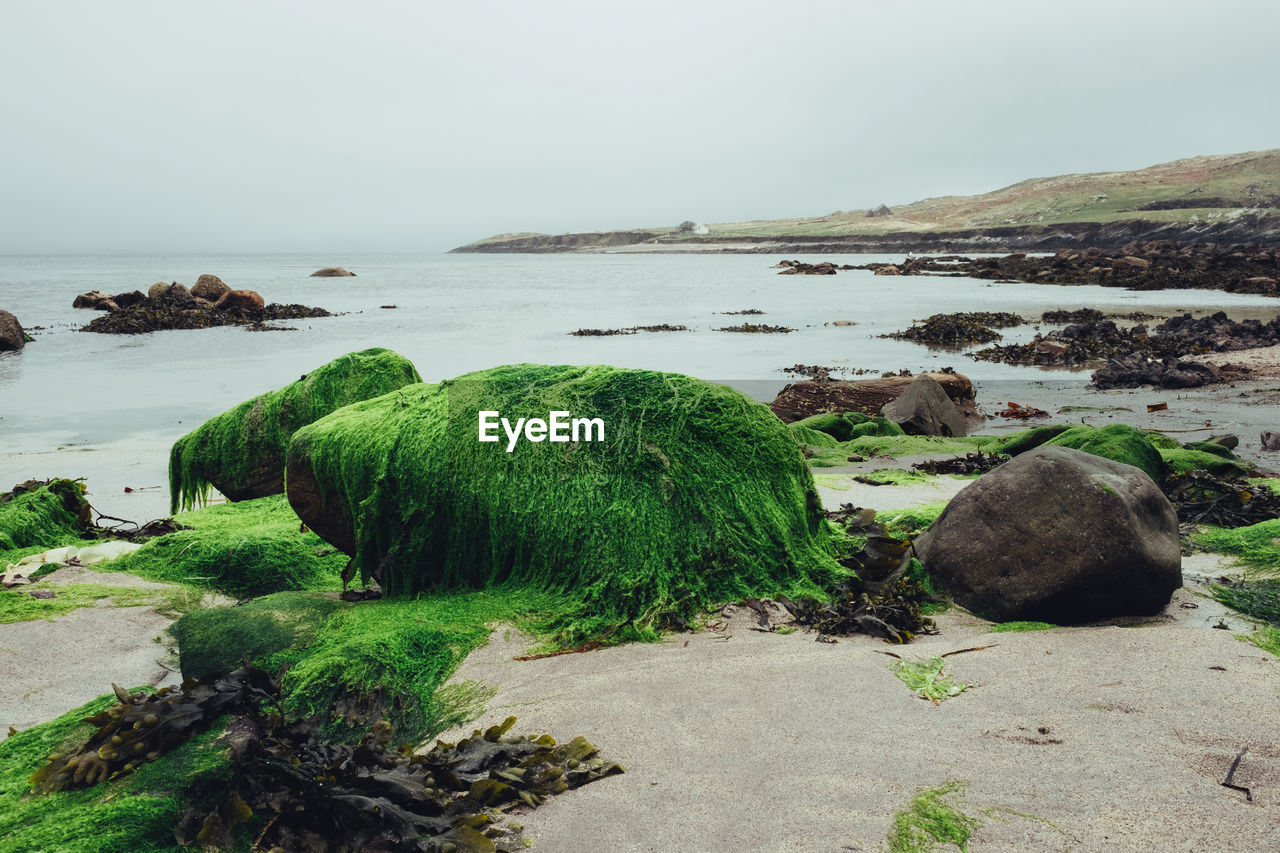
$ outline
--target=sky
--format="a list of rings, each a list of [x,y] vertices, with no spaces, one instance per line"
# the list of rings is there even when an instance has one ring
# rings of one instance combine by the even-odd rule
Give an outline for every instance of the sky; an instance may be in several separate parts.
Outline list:
[[[1280,111],[1275,108],[1275,34],[1280,28],[1280,3],[1194,0],[1041,3],[827,0],[611,3],[600,0],[468,0],[464,2],[181,2],[6,0],[0,44],[0,253],[263,252],[437,252],[495,233],[575,231],[797,217],[992,190],[1031,177],[1137,168],[1182,157],[1280,147]]]

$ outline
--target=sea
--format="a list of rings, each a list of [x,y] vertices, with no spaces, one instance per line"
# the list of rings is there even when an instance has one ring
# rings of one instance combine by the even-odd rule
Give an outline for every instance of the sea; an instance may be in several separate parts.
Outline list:
[[[1192,290],[1133,292],[1113,288],[1005,283],[958,277],[887,277],[856,269],[831,276],[779,276],[772,255],[534,254],[308,255],[152,255],[0,256],[0,308],[14,313],[35,339],[20,352],[0,353],[0,491],[31,477],[84,476],[104,495],[163,493],[168,444],[207,419],[250,397],[284,385],[341,354],[375,346],[391,348],[410,359],[427,382],[507,363],[600,364],[678,372],[728,384],[766,401],[793,377],[783,371],[796,364],[832,366],[834,376],[953,367],[978,382],[1023,379],[1044,375],[1041,369],[976,361],[963,354],[976,348],[940,349],[881,337],[936,312],[1013,311],[1035,320],[1046,310],[1091,307],[1107,311],[1164,314],[1226,310],[1233,318],[1275,316],[1276,300],[1252,295]],[[113,336],[79,331],[97,312],[70,307],[78,293],[146,290],[157,281],[191,284],[204,272],[217,275],[233,288],[256,290],[269,302],[323,307],[336,316],[276,323],[288,331],[254,332],[240,326]],[[663,324],[688,326],[688,331],[588,337],[569,334],[583,328],[611,329]],[[854,264],[903,260],[901,255],[826,255],[799,259]],[[789,333],[751,335],[718,330],[745,322],[789,327]],[[356,273],[356,277],[312,278],[310,272],[338,264]],[[1036,326],[1005,330],[1005,343],[1030,339]],[[145,512],[162,514],[157,496]],[[762,315],[731,315],[748,308]],[[1088,373],[1065,375],[1087,382]]]

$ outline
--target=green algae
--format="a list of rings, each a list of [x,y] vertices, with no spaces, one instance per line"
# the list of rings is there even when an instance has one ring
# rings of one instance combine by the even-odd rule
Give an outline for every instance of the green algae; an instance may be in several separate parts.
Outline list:
[[[227,749],[216,742],[222,731],[216,726],[119,781],[50,794],[32,794],[28,777],[45,765],[47,757],[84,743],[94,728],[83,720],[117,703],[115,695],[107,694],[50,722],[14,734],[0,744],[0,853],[28,853],[32,851],[57,851],[61,853],[95,853],[145,850],[149,853],[179,853],[186,850],[174,841],[174,828],[184,808],[196,798],[216,790],[227,777]]]
[[[906,807],[894,815],[893,825],[888,834],[887,842],[890,853],[926,853],[939,849],[940,845],[954,845],[962,851],[966,851],[973,832],[983,824],[980,820],[961,811],[959,806],[965,787],[960,781],[951,781],[941,786],[919,790]]]
[[[178,515],[177,522],[190,527],[149,541],[140,550],[100,565],[103,570],[122,571],[159,581],[174,582],[244,598],[285,590],[341,588],[340,575],[348,559],[303,526],[283,495],[214,506]]]
[[[947,501],[915,506],[905,509],[878,511],[875,520],[885,525],[887,531],[894,535],[912,537],[928,528],[946,508]]]
[[[475,685],[444,685],[467,653],[486,643],[493,625],[512,622],[536,636],[550,636],[549,618],[572,604],[572,599],[508,587],[475,592],[429,595],[413,600],[340,601],[322,593],[279,593],[236,607],[202,609],[183,617],[169,629],[178,640],[183,676],[197,677],[246,661],[267,671],[288,667],[283,683],[286,710],[300,718],[319,717],[329,735],[342,740],[356,739],[381,717],[391,723],[401,738],[425,740],[476,715],[486,693]]]
[[[1280,628],[1274,627],[1260,628],[1252,633],[1244,635],[1238,635],[1241,639],[1254,645],[1275,656],[1280,658]]]
[[[1158,448],[1159,453],[1167,469],[1174,473],[1182,473],[1197,470],[1205,470],[1217,477],[1237,479],[1245,477],[1252,470],[1249,464],[1230,453],[1226,448],[1221,448],[1226,454],[1195,449],[1188,446],[1173,448]]]
[[[1246,566],[1253,570],[1250,574],[1256,577],[1280,577],[1280,519],[1273,519],[1250,525],[1231,529],[1208,527],[1194,534],[1193,540],[1209,551],[1236,557]]]
[[[320,367],[284,388],[255,397],[213,418],[174,443],[170,453],[171,513],[206,503],[212,488],[219,488],[231,500],[283,492],[284,457],[289,440],[298,429],[346,405],[376,397],[408,384],[422,382],[411,362],[388,349],[374,348],[342,356]],[[252,483],[257,491],[248,491]]]
[[[788,427],[795,433],[807,433],[811,431],[823,433],[840,442],[846,442],[858,437],[869,436],[901,436],[906,434],[898,424],[883,417],[874,417],[858,412],[830,412],[814,415],[791,424]]]
[[[924,661],[895,660],[889,664],[889,669],[918,696],[936,703],[958,695],[969,686],[958,682],[943,672],[946,661],[940,657],[934,657]]]
[[[71,480],[57,479],[44,483],[29,482],[15,487],[13,491],[0,496],[0,561],[15,561],[28,554],[79,542],[81,535],[91,526],[92,516],[81,485]]]
[[[1073,428],[1068,423],[1042,426],[1020,431],[1000,438],[992,443],[987,449],[991,452],[1014,456],[1033,449]]]
[[[111,607],[128,607],[150,604],[158,600],[157,590],[95,584],[79,584],[52,586],[35,584],[0,590],[0,624],[41,619],[52,620],[56,617],[83,607],[102,606],[102,602],[109,600]],[[55,597],[47,599],[37,598],[29,593],[39,590],[53,592]]]
[[[603,367],[513,365],[476,373],[443,384],[410,386],[377,399],[348,406],[297,432],[289,449],[290,493],[294,499],[296,469],[311,477],[328,513],[337,508],[353,533],[354,565],[366,579],[380,572],[382,588],[391,597],[504,585],[570,595],[576,603],[559,620],[560,638],[571,646],[587,640],[644,638],[671,620],[685,620],[711,604],[756,595],[812,592],[842,577],[809,470],[789,432],[769,409],[734,390],[681,375]],[[477,442],[478,412],[493,411],[510,420],[562,411],[603,420],[608,429],[603,441],[520,443],[507,452],[506,442]]]
[[[1066,430],[1045,442],[1045,446],[1059,446],[1071,448],[1133,466],[1142,470],[1154,481],[1159,482],[1164,478],[1166,467],[1160,453],[1143,432],[1123,424],[1113,424],[1105,427],[1077,426]]]
[[[1029,632],[1056,629],[1055,628],[1061,627],[1052,623],[1034,621],[1012,621],[993,624],[987,633]]]

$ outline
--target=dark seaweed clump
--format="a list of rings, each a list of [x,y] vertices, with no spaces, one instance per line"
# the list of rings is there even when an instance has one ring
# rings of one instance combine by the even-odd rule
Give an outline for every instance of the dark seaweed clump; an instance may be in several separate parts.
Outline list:
[[[640,332],[665,332],[688,331],[687,326],[681,325],[664,324],[627,327],[619,329],[581,329],[568,333],[573,336],[604,336],[631,335]]]
[[[905,330],[889,333],[880,337],[914,341],[918,343],[937,345],[959,345],[967,343],[986,343],[1002,337],[995,329],[1024,325],[1027,321],[1019,315],[1007,312],[961,312],[950,314],[935,314]]]
[[[94,319],[79,331],[113,334],[139,334],[162,330],[180,329],[184,330],[236,325],[260,329],[263,322],[333,316],[324,309],[296,304],[286,305],[270,304],[260,309],[237,309],[223,310],[167,297],[161,297],[118,309]]]
[[[782,326],[761,324],[744,323],[736,326],[724,327],[716,329],[716,331],[726,332],[747,333],[788,333],[794,331],[794,329]]]
[[[231,715],[224,737],[231,769],[223,790],[207,791],[182,814],[174,834],[178,844],[230,849],[242,823],[252,831],[256,849],[420,851],[512,851],[524,848],[523,840],[495,823],[501,811],[514,806],[538,807],[547,797],[624,770],[597,757],[597,749],[580,736],[561,746],[550,736],[509,736],[515,717],[454,744],[440,743],[423,755],[406,746],[392,747],[392,726],[380,721],[358,745],[334,743],[319,739],[314,721],[289,719],[281,712],[280,684],[258,669],[247,667],[188,681],[177,691],[167,688],[147,697],[115,688],[119,703],[88,719],[98,730],[71,756],[51,755],[48,764],[33,774],[29,783],[48,793],[119,779]]]

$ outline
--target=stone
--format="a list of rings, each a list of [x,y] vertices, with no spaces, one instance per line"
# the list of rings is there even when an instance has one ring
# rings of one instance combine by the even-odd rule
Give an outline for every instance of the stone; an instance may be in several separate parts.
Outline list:
[[[312,273],[310,277],[353,277],[357,274],[348,271],[341,267],[326,267]]]
[[[1280,432],[1270,431],[1264,431],[1260,433],[1261,448],[1265,451],[1280,451]]]
[[[882,407],[880,414],[902,427],[907,434],[938,436],[963,436],[967,434],[966,424],[959,410],[939,383],[928,374],[918,374],[898,398]]]
[[[262,296],[253,290],[228,290],[214,305],[214,309],[222,311],[236,311],[261,310],[266,305]]]
[[[27,337],[18,319],[10,312],[0,309],[0,352],[20,350],[24,347]]]
[[[149,297],[138,290],[120,293],[110,298],[118,308],[125,308],[134,306],[140,304],[145,301]]]
[[[191,289],[191,295],[196,298],[215,302],[232,289],[217,276],[210,274],[201,274]]]
[[[900,397],[915,378],[911,375],[889,375],[875,378],[850,381],[803,381],[786,385],[770,405],[771,410],[787,424],[817,414],[832,412],[857,412],[878,417],[884,405]],[[926,374],[939,383],[967,421],[982,424],[986,419],[978,412],[973,383],[963,374],[951,372],[935,372]]]
[[[885,266],[877,267],[874,271],[874,275],[896,276],[901,274],[901,270],[895,265],[890,264]]]
[[[168,293],[172,284],[161,281],[150,286],[147,295],[149,299],[156,299],[161,297]]]
[[[73,308],[82,308],[96,310],[115,310],[117,306],[110,295],[95,290],[77,296],[73,302]]]
[[[175,282],[169,289],[166,295],[169,299],[179,303],[192,303],[194,300],[191,291],[184,285]]]
[[[988,473],[956,495],[928,531],[915,541],[916,551],[932,577],[961,605],[989,621],[1042,621],[1058,624],[1078,624],[1116,617],[1149,615],[1159,612],[1181,584],[1181,552],[1176,511],[1152,479],[1138,468],[1065,447],[1043,446],[1020,455]]]

